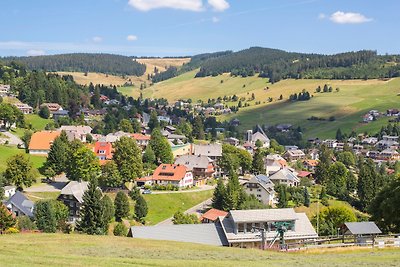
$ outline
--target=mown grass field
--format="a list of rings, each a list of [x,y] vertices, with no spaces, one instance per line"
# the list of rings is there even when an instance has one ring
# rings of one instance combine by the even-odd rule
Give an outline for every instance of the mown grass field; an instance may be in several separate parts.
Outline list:
[[[313,250],[302,252],[284,253],[256,250],[200,245],[176,242],[143,240],[123,237],[103,236],[91,236],[74,234],[70,235],[58,234],[17,234],[0,236],[0,252],[1,266],[296,266],[300,267],[305,266],[397,266],[400,258],[400,249],[377,249],[363,248],[323,250],[319,251]]]
[[[144,195],[145,200],[147,201],[149,212],[145,219],[147,224],[151,225],[156,224],[173,216],[174,213],[178,211],[184,211],[212,197],[213,190],[207,190],[209,191],[191,192],[176,193],[166,194],[152,194]]]
[[[0,145],[0,172],[3,172],[6,168],[8,159],[13,156],[20,153],[25,153],[24,149],[19,149],[14,146]],[[42,166],[46,159],[45,157],[41,156],[28,155],[35,168],[39,168]]]

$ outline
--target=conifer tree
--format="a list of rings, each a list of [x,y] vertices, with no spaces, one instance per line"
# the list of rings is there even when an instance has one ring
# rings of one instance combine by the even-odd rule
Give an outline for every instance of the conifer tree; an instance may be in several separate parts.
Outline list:
[[[278,191],[277,189],[278,195],[278,202],[277,207],[280,208],[287,208],[288,204],[288,202],[287,189],[285,185],[282,184],[278,186]]]
[[[252,165],[252,169],[255,174],[264,174],[265,172],[265,167],[263,158],[263,154],[261,150],[259,149],[257,149],[253,157]]]
[[[138,195],[140,196],[136,199],[135,208],[134,206],[135,212],[135,217],[140,221],[143,223],[144,223],[144,219],[147,215],[148,211],[148,208],[146,200],[144,199],[142,195]]]
[[[307,187],[304,187],[304,206],[309,207],[310,205],[310,195],[308,191]]]
[[[152,110],[154,111],[151,111],[150,115],[150,119],[148,123],[148,127],[150,128],[150,131],[153,131],[153,129],[160,127],[160,124],[158,120],[156,111]]]
[[[111,221],[114,216],[115,208],[114,210],[114,205],[110,197],[106,195],[104,195],[101,201],[104,208],[104,214],[103,212],[105,222],[111,222]]]
[[[226,206],[225,201],[224,203],[226,192],[226,188],[221,177],[220,179],[219,177],[216,188],[214,189],[212,201],[212,207],[220,210],[224,210]]]
[[[9,212],[7,208],[2,204],[0,204],[0,234],[2,234],[8,229],[15,226],[16,222],[16,221],[11,212]]]
[[[202,118],[200,116],[196,116],[193,123],[193,131],[192,131],[194,138],[201,140],[205,139],[204,126]]]
[[[106,234],[108,227],[108,221],[106,221],[104,216],[105,210],[102,200],[102,193],[97,186],[97,179],[93,178],[89,183],[88,188],[85,192],[83,196],[83,205],[81,206],[80,215],[81,220],[77,224],[77,230],[90,235],[101,235]]]
[[[363,210],[366,210],[369,205],[377,192],[375,192],[374,181],[377,175],[374,162],[370,159],[369,159],[364,163],[363,163],[360,169],[360,171],[358,179],[358,184],[357,191],[361,206]]]
[[[116,196],[114,203],[115,211],[115,215],[116,221],[122,221],[122,218],[125,218],[129,216],[129,200],[127,196],[124,192],[120,191],[119,191]]]
[[[57,174],[59,174],[66,171],[67,165],[67,163],[69,159],[69,143],[65,131],[62,131],[62,132],[54,141],[50,148],[47,159],[45,165],[45,169],[50,168]]]

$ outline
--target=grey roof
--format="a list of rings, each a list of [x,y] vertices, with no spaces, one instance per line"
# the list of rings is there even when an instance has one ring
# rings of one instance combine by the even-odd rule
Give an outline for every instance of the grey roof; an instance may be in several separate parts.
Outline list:
[[[61,191],[61,195],[72,195],[76,198],[78,202],[82,203],[83,201],[83,195],[86,190],[87,190],[88,186],[88,182],[83,181],[85,182],[70,181]]]
[[[212,160],[206,156],[198,155],[200,156],[194,155],[182,155],[175,160],[175,164],[178,164],[186,166],[186,168],[190,171],[192,171],[194,167],[195,168],[200,168],[207,169],[208,166],[211,161],[212,163]]]
[[[299,218],[293,208],[286,208],[284,209],[266,209],[244,210],[231,210],[229,214],[235,223],[242,222],[257,222],[276,221],[295,220]]]
[[[292,172],[286,168],[283,168],[275,173],[268,178],[271,180],[276,180],[283,181],[285,180],[293,182],[299,182],[299,180],[297,176]]]
[[[81,134],[86,134],[91,133],[92,129],[90,126],[81,125],[77,126],[69,125],[64,125],[59,128],[60,131],[64,130],[65,131],[70,131],[77,132]]]
[[[32,217],[33,217],[33,211],[34,203],[31,201],[20,192],[18,190],[12,197],[5,202],[5,203],[6,206],[10,205],[14,206],[24,214],[27,216]]]
[[[186,242],[210,245],[219,246],[226,245],[227,243],[223,232],[221,227],[219,223],[214,224],[192,224],[172,225],[150,226],[135,226],[131,227],[128,235],[135,238],[139,238],[160,240],[177,241],[182,242]]]
[[[194,144],[193,147],[193,154],[196,155],[201,155],[215,157],[221,157],[222,155],[222,145],[220,144],[216,144],[198,145]]]
[[[245,184],[250,183],[256,183],[258,184],[268,192],[270,193],[275,192],[274,189],[274,185],[269,179],[267,175],[261,174],[260,175],[254,176],[247,182],[243,183]]]
[[[369,234],[381,234],[382,232],[374,222],[347,222],[346,224],[345,222],[345,227],[349,230],[345,232],[347,233],[346,234],[360,235]]]

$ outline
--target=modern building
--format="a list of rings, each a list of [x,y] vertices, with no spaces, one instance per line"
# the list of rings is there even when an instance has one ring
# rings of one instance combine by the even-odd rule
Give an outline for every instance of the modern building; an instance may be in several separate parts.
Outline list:
[[[189,187],[193,186],[194,181],[192,172],[188,171],[188,170],[184,165],[170,164],[162,164],[158,166],[154,172],[152,177],[154,184],[161,185],[166,185],[171,184],[180,188]]]
[[[253,195],[261,202],[266,205],[272,206],[275,202],[275,196],[276,194],[274,188],[274,184],[268,177],[268,176],[260,174],[256,176],[252,176],[250,180],[242,184],[245,191],[248,195]]]

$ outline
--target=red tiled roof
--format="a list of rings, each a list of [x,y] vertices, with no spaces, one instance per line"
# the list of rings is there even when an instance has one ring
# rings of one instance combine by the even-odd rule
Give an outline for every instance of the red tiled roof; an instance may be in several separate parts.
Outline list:
[[[154,181],[155,180],[178,181],[182,180],[185,176],[187,171],[187,169],[184,165],[168,164],[161,164],[161,165],[157,167],[153,174]]]
[[[212,208],[212,209],[209,210],[201,216],[200,220],[207,219],[211,221],[215,221],[219,216],[224,216],[224,217],[229,213],[224,211]]]
[[[113,153],[112,155],[113,150],[112,145],[110,142],[99,142],[99,141],[95,143],[94,148],[94,153],[98,156],[105,156],[107,160],[108,159],[112,159]],[[99,153],[101,150],[105,152],[101,154]]]
[[[146,182],[146,181],[150,181],[154,180],[153,177],[154,176],[144,176],[146,177],[142,177],[135,180],[137,181]]]
[[[54,141],[61,133],[62,132],[56,131],[40,131],[42,132],[37,132],[33,133],[29,144],[29,150],[49,150],[51,146],[51,145]]]
[[[132,136],[131,137],[136,140],[150,140],[151,136],[147,135],[145,135],[138,133],[134,133],[130,135]]]
[[[297,176],[301,178],[309,176],[311,173],[312,172],[304,171],[300,171]]]
[[[304,160],[304,163],[310,166],[313,166],[314,167],[318,165],[318,161],[317,160],[313,160],[309,159],[308,160]]]

